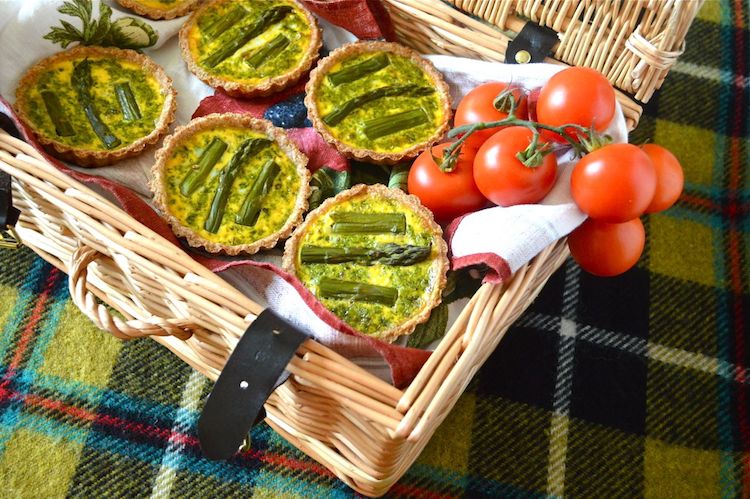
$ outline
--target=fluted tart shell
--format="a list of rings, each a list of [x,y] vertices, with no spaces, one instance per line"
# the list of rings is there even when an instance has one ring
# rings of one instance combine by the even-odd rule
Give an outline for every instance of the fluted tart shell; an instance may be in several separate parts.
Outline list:
[[[198,61],[208,54],[199,53],[197,48],[191,40],[200,35],[199,21],[202,17],[223,4],[242,5],[242,1],[224,0],[209,0],[194,11],[179,31],[179,40],[182,56],[191,72],[202,81],[211,87],[219,89],[230,96],[248,98],[261,97],[277,93],[297,83],[310,69],[317,60],[322,43],[322,35],[316,18],[298,0],[287,0],[272,2],[268,1],[268,8],[277,5],[290,5],[303,16],[305,23],[310,27],[310,37],[308,45],[295,66],[281,73],[259,79],[249,79],[227,75],[220,75],[203,67]]]
[[[146,148],[157,143],[167,132],[169,125],[175,120],[176,100],[176,92],[169,77],[160,66],[147,56],[133,50],[87,46],[79,46],[72,49],[55,54],[36,63],[22,76],[17,87],[14,108],[20,119],[33,133],[41,144],[53,155],[81,166],[88,167],[111,165],[124,159],[139,155]],[[144,74],[150,75],[159,86],[158,92],[163,98],[161,109],[149,133],[114,149],[110,150],[71,145],[43,130],[32,118],[32,107],[45,107],[43,102],[33,99],[29,94],[41,77],[56,65],[70,61],[80,61],[88,58],[97,59],[112,59],[118,62],[134,63],[140,67]],[[112,125],[112,130],[117,135],[116,125]]]
[[[434,220],[432,213],[420,203],[416,196],[409,195],[398,189],[390,188],[383,185],[367,185],[359,184],[328,199],[306,216],[305,220],[286,242],[282,266],[289,272],[298,276],[303,283],[309,287],[301,273],[300,252],[305,241],[314,237],[313,232],[319,230],[319,221],[325,223],[327,216],[336,208],[351,201],[356,202],[365,198],[389,201],[407,215],[407,226],[412,222],[417,223],[423,236],[429,235],[431,250],[428,260],[429,264],[423,270],[428,274],[429,288],[426,293],[419,296],[423,303],[405,317],[396,317],[403,320],[395,322],[384,329],[375,331],[362,331],[363,333],[387,342],[392,342],[401,336],[411,334],[417,325],[427,321],[433,309],[441,303],[449,262],[447,256],[447,245],[442,236],[442,229]],[[367,267],[369,272],[374,272],[376,277],[386,274],[376,265]],[[396,286],[400,291],[407,287],[411,290],[419,292],[407,283],[400,282],[401,286]],[[389,267],[400,273],[404,267]],[[386,234],[382,238],[391,240],[382,242],[392,242],[391,236]],[[355,329],[361,329],[354,324],[348,323]],[[335,269],[334,273],[347,271]],[[344,317],[339,316],[342,320],[347,321]],[[310,290],[316,295],[315,289]]]
[[[305,104],[308,110],[308,117],[322,137],[348,158],[378,164],[393,164],[414,158],[421,152],[441,139],[448,129],[452,112],[449,87],[441,74],[430,61],[420,56],[416,51],[396,43],[373,41],[360,42],[345,44],[320,61],[311,73],[306,88]],[[370,53],[374,54],[383,53],[402,57],[408,60],[428,78],[438,97],[439,102],[437,110],[438,114],[431,134],[396,151],[379,151],[373,148],[364,147],[344,141],[336,137],[325,123],[318,103],[322,86],[330,72],[342,62]],[[378,115],[388,112],[387,105],[378,101]],[[365,76],[362,81],[372,77]]]
[[[150,186],[154,195],[153,202],[178,237],[184,237],[190,246],[204,249],[211,253],[221,253],[229,255],[250,254],[275,246],[279,240],[286,239],[301,222],[308,205],[309,185],[310,173],[307,168],[308,159],[289,138],[283,130],[274,126],[268,121],[241,114],[226,113],[208,115],[191,121],[187,125],[177,128],[174,133],[166,138],[163,146],[156,154],[156,162],[152,168]],[[201,235],[170,209],[167,181],[171,173],[168,164],[178,148],[189,142],[192,137],[201,132],[232,130],[241,129],[264,135],[293,165],[297,178],[294,182],[295,194],[290,204],[292,208],[280,227],[262,238],[237,244],[230,244],[209,239]],[[235,223],[230,220],[230,214],[226,213],[224,217],[225,223]],[[225,167],[233,151],[227,150]],[[219,162],[211,175],[218,174]]]

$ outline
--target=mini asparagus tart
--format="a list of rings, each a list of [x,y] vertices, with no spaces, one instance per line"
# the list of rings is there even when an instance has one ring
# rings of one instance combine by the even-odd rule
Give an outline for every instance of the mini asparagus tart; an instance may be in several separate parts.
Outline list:
[[[306,167],[307,159],[281,129],[274,127],[270,122],[238,114],[214,114],[191,121],[165,140],[164,145],[156,154],[156,162],[152,171],[151,188],[154,194],[154,202],[178,236],[185,237],[191,246],[204,248],[209,252],[235,255],[240,253],[253,254],[261,249],[273,247],[280,239],[286,238],[301,221],[307,206],[310,174]]]
[[[146,146],[156,143],[166,132],[174,117],[176,101],[171,79],[150,58],[131,50],[95,47],[77,47],[49,57],[37,63],[22,77],[17,88],[15,108],[20,118],[32,131],[40,142],[57,156],[82,166],[103,166],[140,154]]]
[[[197,7],[201,0],[116,0],[120,5],[148,18],[157,20],[162,19],[171,19],[185,15],[192,11]]]
[[[447,246],[442,237],[442,230],[434,221],[430,212],[420,204],[416,197],[381,185],[358,185],[327,200],[317,209],[309,213],[305,221],[286,243],[283,264],[284,268],[295,275],[327,308],[355,329],[390,343],[402,335],[411,333],[417,325],[427,320],[433,308],[440,303],[448,269]]]
[[[326,140],[348,157],[383,164],[392,164],[413,157],[441,138],[447,129],[451,113],[449,90],[442,76],[431,63],[412,50],[397,44],[382,42],[356,42],[337,49],[319,63],[307,82],[305,103],[314,126]]]
[[[277,92],[297,82],[317,59],[322,42],[320,31],[314,16],[295,0],[212,0],[195,11],[180,31],[180,44],[183,56],[191,72],[210,86],[220,89],[232,96],[262,96]]]

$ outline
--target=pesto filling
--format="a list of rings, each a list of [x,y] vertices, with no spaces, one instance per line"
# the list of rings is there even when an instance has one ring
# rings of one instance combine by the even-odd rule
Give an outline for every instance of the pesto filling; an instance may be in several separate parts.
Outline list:
[[[245,83],[252,83],[293,72],[303,61],[311,43],[312,31],[304,13],[295,4],[281,0],[243,0],[222,2],[203,12],[189,33],[189,45],[193,58],[200,67],[209,74],[230,80]],[[285,15],[277,22],[273,22],[260,33],[238,46],[236,50],[229,50],[230,54],[215,65],[217,58],[211,59],[212,55],[236,44],[246,30],[251,27],[273,8],[290,7],[292,11]],[[266,49],[270,45],[272,50]]]
[[[162,112],[165,98],[155,77],[147,73],[137,64],[112,58],[87,57],[91,70],[92,84],[87,91],[100,120],[120,142],[113,148],[108,148],[96,134],[72,81],[74,67],[85,59],[60,61],[51,65],[30,85],[20,91],[25,93],[27,105],[25,110],[37,133],[48,139],[76,148],[95,151],[114,150],[123,148],[148,135],[154,130]],[[134,104],[138,109],[139,116],[126,115],[122,107],[117,88],[125,85],[128,89]],[[62,130],[59,116],[63,116],[67,125]],[[56,96],[51,106],[50,94]]]
[[[344,143],[360,148],[385,153],[402,151],[430,138],[441,124],[444,118],[440,96],[437,91],[429,92],[423,90],[435,89],[435,81],[409,58],[391,53],[387,54],[388,64],[382,64],[383,52],[360,54],[340,62],[329,69],[329,77],[323,78],[317,90],[316,101],[319,115],[324,117],[325,126],[334,137]],[[353,102],[361,101],[341,119],[331,120],[330,115],[338,117],[343,106]],[[377,120],[384,120],[386,127],[377,127]],[[396,91],[410,87],[416,91]],[[384,96],[368,100],[374,94]],[[361,72],[367,73],[362,77],[354,78]],[[389,131],[389,120],[393,125]],[[412,119],[401,119],[405,116]]]
[[[394,328],[410,319],[426,306],[439,276],[436,262],[439,245],[426,222],[402,203],[393,199],[363,194],[336,205],[309,225],[301,239],[296,257],[297,276],[307,288],[311,290],[328,309],[354,328],[366,334],[373,334]],[[429,257],[416,263],[404,266],[383,264],[378,262],[367,264],[357,261],[348,261],[341,263],[301,263],[300,251],[304,247],[343,247],[378,248],[389,244],[408,245],[431,248]],[[362,234],[334,233],[332,229],[337,213],[402,214],[406,217],[406,230],[402,233],[387,232]],[[321,298],[321,283],[331,280],[343,281],[396,289],[397,297],[393,305],[382,303],[362,301],[352,298]]]
[[[206,240],[228,246],[245,245],[264,238],[278,231],[286,224],[295,206],[301,181],[295,164],[275,142],[270,142],[242,163],[234,181],[217,232],[209,232],[204,226],[219,185],[220,174],[228,164],[240,145],[249,138],[266,138],[262,133],[236,127],[226,127],[198,131],[173,149],[166,163],[163,179],[168,211],[184,225]],[[253,225],[243,225],[235,221],[242,212],[248,196],[264,166],[270,161],[276,164],[279,170],[263,195],[261,206]],[[204,151],[218,138],[228,145],[207,175],[192,192],[186,195],[181,187],[185,178],[194,170]]]

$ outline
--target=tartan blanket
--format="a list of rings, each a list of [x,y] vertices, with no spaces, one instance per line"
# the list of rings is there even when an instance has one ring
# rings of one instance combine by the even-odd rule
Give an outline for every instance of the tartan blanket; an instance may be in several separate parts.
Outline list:
[[[645,111],[632,143],[650,139],[673,150],[685,166],[686,192],[672,210],[645,218],[648,236],[646,253],[635,269],[615,279],[589,277],[570,261],[553,276],[540,296],[515,325],[470,386],[417,462],[392,490],[392,496],[433,497],[581,496],[726,497],[750,495],[750,284],[750,166],[748,118],[749,13],[747,4],[738,0],[707,1],[691,30],[685,53]],[[297,450],[263,424],[253,429],[253,447],[224,464],[202,459],[194,427],[211,384],[153,341],[121,342],[95,329],[68,300],[66,276],[27,251],[0,250],[0,497],[117,497],[349,496],[353,493],[327,470]]]

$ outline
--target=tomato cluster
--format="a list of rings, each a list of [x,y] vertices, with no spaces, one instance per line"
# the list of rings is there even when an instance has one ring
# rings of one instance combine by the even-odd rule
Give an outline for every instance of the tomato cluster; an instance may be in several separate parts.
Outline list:
[[[590,68],[568,68],[554,75],[539,91],[537,100],[531,103],[521,89],[504,83],[492,82],[477,86],[460,101],[456,112],[454,129],[449,136],[460,137],[456,142],[446,142],[424,152],[416,159],[409,173],[408,190],[433,212],[438,221],[445,222],[482,208],[490,203],[501,206],[538,203],[551,191],[557,175],[556,149],[570,146],[582,157],[571,173],[571,193],[577,205],[590,218],[570,235],[568,242],[573,257],[586,271],[602,276],[617,275],[631,268],[639,259],[645,244],[645,232],[639,216],[667,209],[677,200],[683,188],[683,172],[678,160],[666,149],[657,145],[608,144],[602,133],[610,125],[616,110],[614,89],[604,76]]]
[[[623,273],[635,265],[642,253],[645,243],[645,231],[639,217],[645,213],[653,213],[669,208],[679,197],[683,187],[683,171],[678,161],[670,151],[653,143],[639,147],[629,144],[610,144],[585,155],[574,167],[571,178],[571,192],[576,203],[590,218],[569,236],[568,243],[572,255],[584,270],[599,276],[613,276]]]

